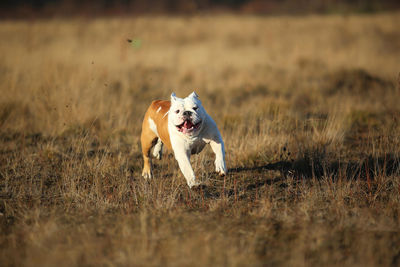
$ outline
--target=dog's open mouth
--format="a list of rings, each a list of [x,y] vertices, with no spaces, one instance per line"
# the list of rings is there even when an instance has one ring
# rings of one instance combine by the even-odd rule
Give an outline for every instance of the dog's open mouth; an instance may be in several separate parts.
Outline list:
[[[190,120],[186,120],[181,124],[176,126],[178,130],[179,131],[185,134],[190,133],[199,128],[201,121],[196,124],[193,124]]]

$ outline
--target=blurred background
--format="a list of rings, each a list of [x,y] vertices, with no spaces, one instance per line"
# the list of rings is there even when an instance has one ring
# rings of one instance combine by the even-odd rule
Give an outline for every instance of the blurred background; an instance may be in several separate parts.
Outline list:
[[[151,1],[141,0],[103,0],[99,1],[95,0],[3,0],[0,4],[0,16],[3,18],[25,18],[67,16],[117,16],[122,15],[127,16],[137,14],[183,14],[187,15],[205,12],[211,13],[232,12],[244,14],[295,14],[293,15],[316,13],[320,14],[341,13],[368,13],[382,11],[386,11],[400,8],[400,2],[395,0],[329,0],[325,1],[313,0],[301,0],[297,1],[285,0],[193,0],[155,0]]]

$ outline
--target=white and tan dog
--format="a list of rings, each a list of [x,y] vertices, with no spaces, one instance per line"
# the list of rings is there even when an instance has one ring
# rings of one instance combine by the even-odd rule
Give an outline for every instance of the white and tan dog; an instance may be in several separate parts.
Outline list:
[[[152,169],[150,155],[151,148],[154,147],[152,155],[158,159],[161,159],[163,145],[173,150],[176,159],[189,187],[201,184],[196,178],[190,163],[190,155],[200,153],[205,145],[209,143],[216,156],[215,161],[215,165],[216,171],[222,176],[226,174],[225,153],[224,144],[220,133],[214,120],[207,114],[195,92],[194,92],[187,97],[183,99],[176,97],[175,93],[171,93],[171,101],[156,100],[152,102],[145,115],[142,127],[141,142],[144,164],[142,176],[148,178],[152,178]]]

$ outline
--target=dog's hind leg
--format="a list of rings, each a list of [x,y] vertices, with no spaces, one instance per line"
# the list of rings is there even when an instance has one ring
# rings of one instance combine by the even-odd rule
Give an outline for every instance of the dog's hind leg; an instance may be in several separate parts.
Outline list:
[[[148,126],[147,121],[148,120],[145,120],[142,127],[141,140],[141,144],[144,163],[143,166],[142,176],[147,179],[152,178],[152,167],[150,155],[151,149],[155,144],[157,141],[157,137],[151,130]]]
[[[158,138],[157,142],[153,149],[153,156],[159,160],[161,160],[162,156],[163,148],[163,144],[160,138]]]

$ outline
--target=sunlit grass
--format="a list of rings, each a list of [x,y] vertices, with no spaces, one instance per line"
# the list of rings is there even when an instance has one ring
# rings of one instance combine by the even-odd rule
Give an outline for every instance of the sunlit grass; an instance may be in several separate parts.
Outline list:
[[[170,265],[174,266],[241,265],[399,265],[400,140],[399,135],[400,93],[396,83],[398,72],[400,22],[398,13],[365,16],[253,17],[249,16],[159,17],[83,20],[49,20],[30,22],[3,21],[0,26],[0,261],[5,265],[51,266],[56,265]],[[141,123],[146,107],[155,99],[167,99],[173,90],[180,97],[195,91],[199,94],[205,108],[218,124],[226,145],[229,173],[224,179],[214,174],[213,155],[209,148],[191,160],[196,174],[206,185],[193,191],[188,188],[172,154],[166,153],[162,161],[155,160],[155,178],[148,183],[140,177],[142,164],[139,139]],[[140,46],[133,47],[126,39],[141,40]]]

